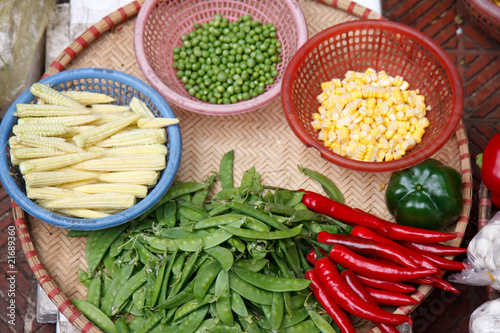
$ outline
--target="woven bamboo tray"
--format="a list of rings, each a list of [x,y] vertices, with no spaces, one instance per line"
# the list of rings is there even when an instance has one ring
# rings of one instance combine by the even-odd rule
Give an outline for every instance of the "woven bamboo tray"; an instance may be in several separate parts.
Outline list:
[[[294,135],[286,122],[279,98],[266,106],[255,111],[238,115],[219,117],[193,113],[172,105],[175,115],[179,118],[183,141],[183,155],[177,179],[184,181],[202,181],[213,171],[217,171],[222,155],[233,148],[235,152],[235,182],[239,182],[244,172],[253,165],[261,175],[263,184],[293,189],[304,188],[321,192],[321,187],[297,170],[299,165],[319,171],[334,180],[344,194],[349,205],[363,209],[382,218],[391,219],[384,203],[384,190],[391,173],[369,173],[352,171],[332,164],[322,159],[317,151],[305,147]],[[29,216],[13,201],[15,223],[22,248],[36,278],[49,297],[74,326],[83,332],[101,332],[71,304],[70,299],[86,297],[86,290],[77,278],[77,268],[87,269],[84,257],[85,239],[66,237],[67,230],[55,227]],[[101,67],[119,70],[135,76],[145,81],[135,60],[133,38],[135,17],[143,1],[134,1],[107,16],[82,34],[53,62],[44,77],[70,68],[89,67]],[[457,233],[458,237],[449,244],[460,247],[469,218],[472,194],[472,182],[471,165],[465,128],[461,122],[455,134],[439,152],[433,157],[458,170],[462,175],[464,206],[460,219],[448,231]],[[380,15],[351,1],[341,0],[298,0],[308,23],[310,37],[329,26],[360,18],[383,19]],[[421,302],[428,296],[434,287],[422,284],[412,296]],[[381,332],[370,323],[357,327],[357,332]],[[417,306],[404,306],[393,310],[398,313],[410,314]]]

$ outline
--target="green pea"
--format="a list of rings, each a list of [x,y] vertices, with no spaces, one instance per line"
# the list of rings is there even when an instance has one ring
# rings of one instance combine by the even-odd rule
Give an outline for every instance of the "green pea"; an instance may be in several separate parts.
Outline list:
[[[116,329],[114,324],[109,317],[104,314],[101,310],[92,304],[84,300],[76,299],[71,301],[79,311],[106,333],[116,333]]]

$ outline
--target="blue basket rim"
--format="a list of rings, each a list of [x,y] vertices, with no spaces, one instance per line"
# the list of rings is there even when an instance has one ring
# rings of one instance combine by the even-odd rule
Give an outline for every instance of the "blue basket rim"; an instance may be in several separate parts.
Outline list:
[[[172,125],[167,127],[170,143],[167,166],[155,187],[149,192],[147,196],[131,208],[104,218],[94,219],[83,219],[67,217],[43,210],[25,195],[19,188],[10,173],[5,146],[6,148],[11,131],[12,125],[15,119],[16,104],[30,101],[35,97],[28,88],[14,101],[7,111],[0,125],[0,141],[2,145],[2,152],[0,160],[0,179],[7,192],[13,200],[17,204],[30,215],[54,226],[77,230],[94,230],[112,227],[128,222],[145,212],[157,202],[158,202],[174,181],[180,164],[182,151],[182,140],[179,125]],[[99,78],[117,81],[132,87],[148,97],[163,115],[167,117],[176,117],[167,102],[158,92],[141,80],[131,75],[116,70],[101,68],[81,68],[72,69],[57,73],[39,81],[41,83],[53,85],[64,82],[88,78]]]

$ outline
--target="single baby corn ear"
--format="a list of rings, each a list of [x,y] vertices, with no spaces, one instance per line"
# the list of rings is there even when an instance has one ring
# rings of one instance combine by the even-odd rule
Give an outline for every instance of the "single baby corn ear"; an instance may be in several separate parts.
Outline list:
[[[137,126],[142,129],[153,128],[161,128],[180,123],[178,122],[180,121],[176,118],[142,118],[137,121]]]
[[[16,135],[23,133],[30,133],[42,136],[60,136],[66,133],[70,128],[63,124],[18,124],[13,126],[12,131]]]
[[[44,137],[37,135],[29,133],[24,133],[16,136],[17,142],[26,146],[34,147],[39,148],[47,148],[59,150],[64,151],[70,153],[75,153],[84,152],[84,150],[80,148],[75,145],[65,141],[64,139],[55,137]]]
[[[145,103],[136,97],[133,97],[129,105],[130,105],[131,110],[141,115],[146,118],[155,118],[154,114],[151,111]]]
[[[76,200],[73,198],[66,198],[39,202],[40,206],[48,210],[61,209],[127,209],[136,204],[136,196],[129,194],[107,193],[105,194],[93,194],[81,196]]]
[[[35,172],[31,172],[25,175],[24,178],[27,186],[34,187],[38,187],[53,186],[61,184],[75,182],[85,180],[94,179],[98,179],[99,173],[83,171],[78,171],[57,171]]]
[[[19,117],[51,117],[60,116],[83,115],[88,115],[92,113],[92,111],[82,106],[81,108],[64,106],[57,105],[43,104],[42,105],[36,104],[20,104],[22,103],[16,105],[16,115]]]
[[[90,129],[79,134],[74,137],[73,138],[77,145],[77,146],[82,148],[93,145],[100,142],[123,129],[131,124],[137,122],[141,115],[131,115],[131,116],[121,119]]]
[[[152,154],[145,154],[143,155],[115,156],[89,160],[74,165],[74,168],[82,170],[92,171],[109,172],[136,171],[145,170],[160,171],[166,168],[166,159],[164,155]]]
[[[99,119],[100,115],[90,114],[88,115],[61,116],[49,117],[27,117],[18,119],[18,124],[62,124],[71,127],[75,126],[79,126],[87,124]]]
[[[154,171],[141,170],[143,171],[132,171],[120,172],[102,173],[99,177],[99,181],[110,183],[119,183],[136,184],[148,186],[154,186],[157,184],[159,173]]]
[[[102,93],[83,91],[61,91],[61,94],[68,97],[84,106],[95,104],[101,104],[113,102],[116,100],[112,97]]]
[[[43,158],[26,161],[20,163],[19,168],[20,171],[23,175],[35,171],[49,171],[58,169],[73,165],[81,162],[96,158],[102,157],[105,154],[102,152],[83,152],[85,153],[66,154],[66,155],[50,157]]]
[[[52,88],[47,85],[40,83],[35,83],[30,87],[30,92],[34,95],[42,99],[47,103],[50,104],[70,107],[77,108],[86,108],[83,105],[64,95],[60,92]]]
[[[91,184],[79,186],[74,188],[75,191],[81,192],[87,194],[93,194],[114,193],[131,194],[139,198],[143,198],[147,196],[148,191],[148,187],[144,185],[131,184],[113,183],[100,183],[96,184]]]

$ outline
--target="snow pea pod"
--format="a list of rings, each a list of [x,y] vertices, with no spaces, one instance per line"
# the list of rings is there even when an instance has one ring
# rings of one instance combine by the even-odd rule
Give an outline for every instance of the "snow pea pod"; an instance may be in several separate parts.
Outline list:
[[[312,179],[318,182],[326,193],[330,199],[337,201],[343,204],[345,200],[343,195],[335,183],[332,182],[329,178],[322,174],[316,171],[307,168],[299,167],[299,170],[310,177]]]
[[[285,333],[320,333],[320,331],[312,319],[310,319],[301,322],[292,326],[285,328]]]
[[[309,317],[309,315],[307,311],[304,307],[296,309],[295,309],[293,313],[293,316],[289,317],[284,316],[283,321],[283,327],[286,328],[293,326],[305,320]]]
[[[198,222],[203,220],[209,217],[208,213],[202,208],[191,202],[180,202],[179,205],[180,206],[179,210],[179,214],[184,217],[192,221]]]
[[[244,222],[248,217],[244,215],[238,214],[225,214],[223,215],[219,215],[207,218],[198,222],[194,226],[194,230],[203,229],[217,227],[220,225],[225,225],[230,224],[236,222]]]
[[[95,232],[90,235],[86,246],[86,250],[85,250],[88,267],[88,271],[92,273],[97,267],[113,242],[117,239],[128,226],[129,225],[125,223],[112,228],[107,229],[103,229],[102,233],[100,232]]]
[[[177,203],[174,201],[169,201],[164,204],[163,207],[159,207],[158,210],[162,210],[163,211],[162,218],[158,220],[158,226],[162,227],[165,226],[170,227],[174,227],[176,223],[177,209]]]
[[[202,301],[198,302],[197,300],[193,300],[186,302],[178,308],[174,316],[173,321],[173,325],[182,323],[187,318],[184,318],[193,312],[208,305],[208,304],[212,303],[216,300],[215,296],[211,294],[207,294]]]
[[[294,228],[285,230],[272,231],[265,233],[253,230],[237,228],[226,226],[220,226],[221,229],[227,231],[227,232],[245,239],[251,239],[272,240],[281,239],[294,237],[300,233],[302,228],[302,224]]]
[[[201,236],[208,233],[206,230],[198,230],[188,231],[184,229],[181,227],[174,227],[172,228],[167,228],[160,231],[160,235],[163,237],[174,239],[185,238],[193,236]]]
[[[219,171],[220,177],[220,181],[222,189],[228,189],[234,187],[234,174],[233,176],[234,168],[234,152],[235,151],[231,150],[225,153],[220,162]]]
[[[288,229],[288,228],[266,213],[259,210],[249,205],[233,201],[226,204],[231,209],[240,213],[245,214],[260,220],[261,221],[276,229],[280,230],[284,230]]]
[[[150,330],[154,328],[160,321],[162,318],[162,313],[158,312],[156,313],[145,321],[144,325],[143,325],[137,330],[133,333],[145,333],[150,332]]]
[[[128,280],[132,273],[134,269],[134,265],[126,265],[121,269],[119,270],[115,277],[112,281],[109,288],[101,301],[101,309],[106,315],[111,316],[112,314],[112,308],[115,296],[118,292],[119,288]]]
[[[91,304],[99,308],[100,304],[100,299],[102,280],[101,276],[103,271],[99,271],[94,277],[91,282],[88,289],[87,296],[87,301]]]
[[[218,261],[224,271],[229,271],[229,270],[233,265],[234,261],[234,257],[231,251],[224,247],[217,246],[217,247],[210,248],[208,249],[204,249],[204,253],[205,252]]]
[[[257,272],[264,268],[269,262],[269,260],[264,258],[265,259],[257,259],[259,260],[251,259],[238,259],[238,260],[234,262],[234,266],[253,271],[253,272]]]
[[[207,186],[203,183],[193,182],[179,182],[173,184],[161,199],[147,211],[140,216],[139,219],[141,221],[148,217],[152,213],[159,207],[167,202],[178,198],[186,194],[190,194],[200,190]]]
[[[217,313],[222,322],[227,325],[232,326],[234,322],[234,318],[232,313],[231,304],[231,300],[229,282],[229,277],[228,273],[224,271],[220,271],[217,277],[215,284],[215,295],[217,299],[215,303]]]
[[[183,251],[188,252],[194,252],[201,247],[204,249],[208,249],[216,246],[231,238],[233,234],[220,229],[218,229],[212,233],[206,234],[202,236],[197,236],[180,239],[176,239],[175,242],[178,248]],[[233,229],[238,229],[237,227]]]
[[[217,260],[211,260],[204,263],[199,269],[194,280],[195,281],[193,293],[195,297],[198,301],[202,300],[206,294],[210,286],[220,272],[222,268]]]
[[[71,301],[79,311],[106,333],[116,333],[115,325],[114,324],[109,317],[104,314],[100,309],[88,302],[80,299],[76,299]]]
[[[112,314],[115,315],[120,312],[120,311],[127,301],[137,289],[141,287],[147,280],[147,274],[144,268],[134,275],[124,283],[122,284],[115,297],[113,304],[113,309]]]
[[[233,312],[242,317],[247,317],[249,314],[248,310],[242,298],[238,293],[234,292],[232,292],[230,297],[232,298],[230,300],[231,304],[231,308]]]
[[[240,278],[236,275],[231,272],[229,274],[230,282],[229,284],[231,289],[235,292],[239,294],[243,297],[255,303],[265,305],[272,305],[272,293],[268,291],[258,288],[253,285],[248,283]]]
[[[173,309],[185,303],[195,299],[194,294],[194,281],[191,281],[185,288],[176,295],[174,296],[168,297],[165,301],[158,305],[159,310],[160,309]]]
[[[315,311],[313,310],[309,310],[307,311],[311,319],[319,330],[323,333],[336,333],[335,329],[319,314]]]
[[[149,245],[154,248],[163,251],[173,251],[177,250],[177,246],[176,242],[172,239],[167,238],[163,238],[152,236],[145,236],[144,238]]]
[[[282,325],[282,323],[284,315],[284,299],[282,293],[278,292],[274,292],[273,294],[269,321],[271,329],[274,332],[279,330]]]
[[[189,314],[182,322],[179,326],[178,328],[178,332],[189,333],[194,333],[203,321],[208,311],[209,307],[208,305],[205,305],[194,311]]]
[[[120,317],[116,319],[115,324],[116,333],[130,333],[129,327],[127,325],[124,317]]]
[[[296,291],[300,291],[305,289],[310,285],[310,281],[306,279],[292,278],[285,278],[274,276],[264,274],[251,271],[235,266],[233,268],[234,273],[240,278],[250,284],[261,289],[274,292]]]

